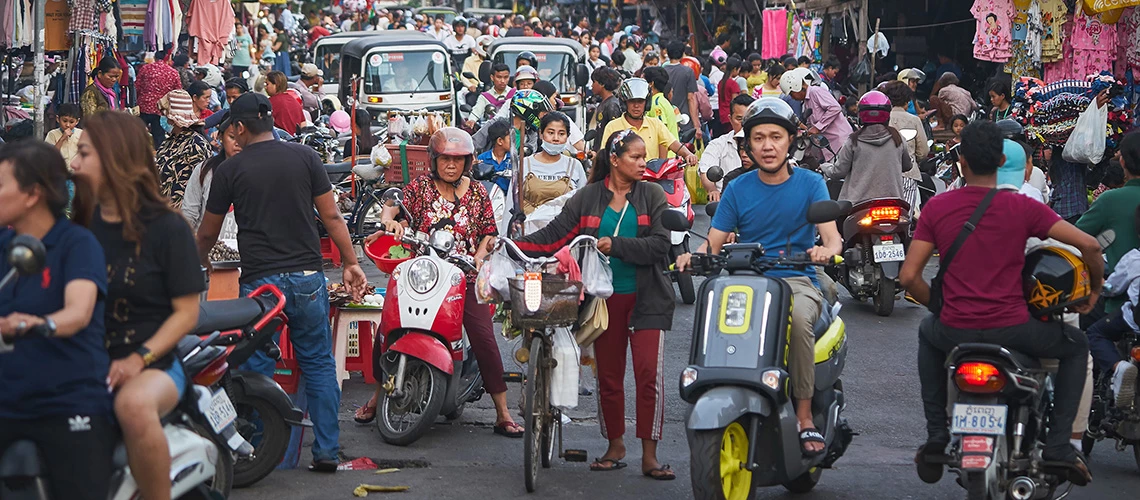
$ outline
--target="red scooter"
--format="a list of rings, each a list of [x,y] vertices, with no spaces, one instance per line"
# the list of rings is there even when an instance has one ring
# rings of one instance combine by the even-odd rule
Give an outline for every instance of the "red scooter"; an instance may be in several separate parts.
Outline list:
[[[459,418],[466,403],[477,401],[484,393],[483,382],[463,327],[466,291],[465,269],[474,269],[474,259],[455,252],[454,234],[438,229],[430,235],[408,232],[400,239],[416,256],[399,263],[391,271],[373,358],[376,373],[383,373],[381,397],[377,403],[377,426],[382,438],[389,444],[404,446],[414,442],[425,433],[441,414],[452,420]],[[382,200],[385,205],[402,207],[402,192],[397,187],[384,192]],[[375,259],[371,245],[365,252]]]
[[[668,159],[659,158],[647,162],[642,180],[656,183],[664,189],[671,209],[684,214],[691,225],[694,219],[694,214],[691,204],[691,199],[684,178],[685,160],[679,157]],[[677,283],[683,303],[688,304],[694,304],[696,296],[691,273],[669,273],[673,280]],[[683,231],[671,231],[671,246],[668,259],[670,263],[675,263],[678,256],[690,252],[688,233]]]

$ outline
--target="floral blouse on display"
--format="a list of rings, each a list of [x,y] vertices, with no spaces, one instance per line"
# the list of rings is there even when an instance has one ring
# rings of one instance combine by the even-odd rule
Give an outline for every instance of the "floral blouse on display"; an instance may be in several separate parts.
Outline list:
[[[403,190],[404,204],[416,223],[410,229],[430,234],[437,229],[442,229],[455,234],[457,252],[474,257],[481,239],[487,236],[498,236],[497,226],[490,198],[481,183],[471,181],[467,191],[458,200],[445,198],[437,189],[434,181],[430,175],[421,175],[408,184]],[[466,276],[469,283],[473,283],[476,276],[474,272],[468,271]]]

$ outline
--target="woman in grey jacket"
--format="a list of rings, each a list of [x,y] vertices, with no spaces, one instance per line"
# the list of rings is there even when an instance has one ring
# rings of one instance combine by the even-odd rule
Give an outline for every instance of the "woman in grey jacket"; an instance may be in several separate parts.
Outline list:
[[[889,99],[879,91],[871,91],[860,100],[859,115],[864,128],[852,134],[835,158],[834,163],[821,165],[822,173],[830,179],[846,179],[838,197],[853,203],[876,198],[893,198],[904,199],[903,173],[913,168],[911,157],[899,132],[888,125],[892,108]]]

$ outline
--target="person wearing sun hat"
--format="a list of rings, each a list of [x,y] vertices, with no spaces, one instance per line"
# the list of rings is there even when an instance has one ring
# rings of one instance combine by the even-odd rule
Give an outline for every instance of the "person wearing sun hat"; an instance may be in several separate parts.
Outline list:
[[[193,100],[187,91],[179,89],[168,93],[159,100],[159,108],[172,128],[156,152],[155,157],[159,173],[161,193],[170,198],[171,204],[176,210],[180,210],[187,183],[195,167],[201,164],[209,155],[210,150],[203,126],[203,121],[194,110]]]

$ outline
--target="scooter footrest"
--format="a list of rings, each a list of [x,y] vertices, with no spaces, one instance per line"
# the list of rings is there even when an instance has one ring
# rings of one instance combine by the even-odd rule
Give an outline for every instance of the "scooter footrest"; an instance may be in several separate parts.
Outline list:
[[[562,456],[563,459],[568,462],[587,462],[587,450],[577,450],[567,449],[563,451]]]
[[[522,383],[524,380],[524,375],[520,372],[504,372],[503,378],[504,382],[511,383]]]

